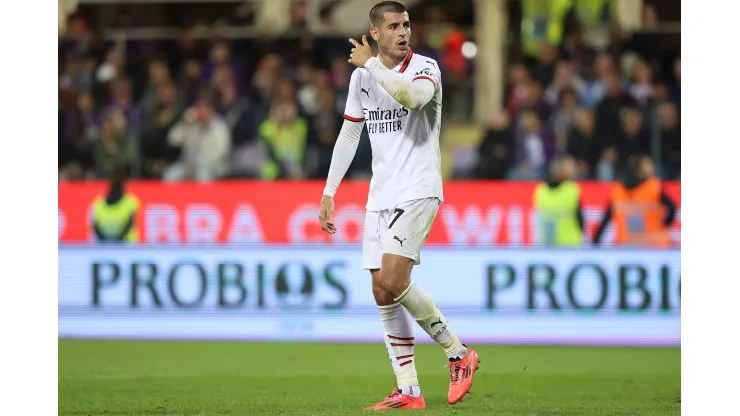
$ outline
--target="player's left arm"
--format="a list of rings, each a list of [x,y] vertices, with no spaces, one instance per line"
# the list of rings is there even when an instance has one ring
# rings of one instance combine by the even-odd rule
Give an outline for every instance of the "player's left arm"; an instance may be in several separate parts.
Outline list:
[[[410,81],[406,80],[403,76],[389,69],[381,63],[379,59],[374,56],[367,60],[364,66],[379,84],[400,104],[412,110],[419,110],[432,100],[436,90],[440,84],[440,76],[439,71],[436,65],[430,64],[417,71],[414,78]]]

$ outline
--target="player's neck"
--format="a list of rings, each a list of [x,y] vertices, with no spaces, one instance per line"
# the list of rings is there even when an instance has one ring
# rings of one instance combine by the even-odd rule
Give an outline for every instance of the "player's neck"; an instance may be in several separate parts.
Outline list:
[[[387,55],[380,51],[378,56],[381,63],[389,69],[393,69],[406,59],[408,53],[401,58],[397,58]]]

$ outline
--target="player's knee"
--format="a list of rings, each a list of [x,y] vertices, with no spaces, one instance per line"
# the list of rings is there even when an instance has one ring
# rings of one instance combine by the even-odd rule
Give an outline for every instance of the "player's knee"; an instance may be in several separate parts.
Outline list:
[[[395,298],[399,297],[406,290],[410,283],[410,272],[413,264],[410,259],[400,256],[388,254],[384,256],[379,278],[379,286]]]
[[[372,290],[375,301],[378,306],[387,306],[395,303],[395,299],[393,295],[386,291],[380,284],[381,283],[374,280],[372,286]]]

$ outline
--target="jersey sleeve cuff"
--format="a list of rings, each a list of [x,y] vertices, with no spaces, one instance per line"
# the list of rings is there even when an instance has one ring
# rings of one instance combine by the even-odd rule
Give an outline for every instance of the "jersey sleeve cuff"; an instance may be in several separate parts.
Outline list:
[[[412,82],[420,79],[424,79],[430,81],[434,86],[436,89],[436,81],[432,78],[428,76],[422,75],[418,76],[416,76],[412,81]]]
[[[356,122],[361,122],[365,120],[365,118],[363,117],[353,117],[349,115],[345,114],[344,113],[343,118],[349,121]]]

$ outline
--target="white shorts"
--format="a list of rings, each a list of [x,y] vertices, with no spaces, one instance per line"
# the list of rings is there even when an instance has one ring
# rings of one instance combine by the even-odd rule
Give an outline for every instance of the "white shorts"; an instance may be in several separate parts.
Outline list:
[[[397,254],[412,259],[416,265],[420,264],[420,251],[426,240],[430,231],[441,201],[436,198],[423,198],[399,203],[393,209],[377,211],[367,211],[364,225],[363,244],[363,268],[368,269],[380,269],[382,256],[383,253]]]

